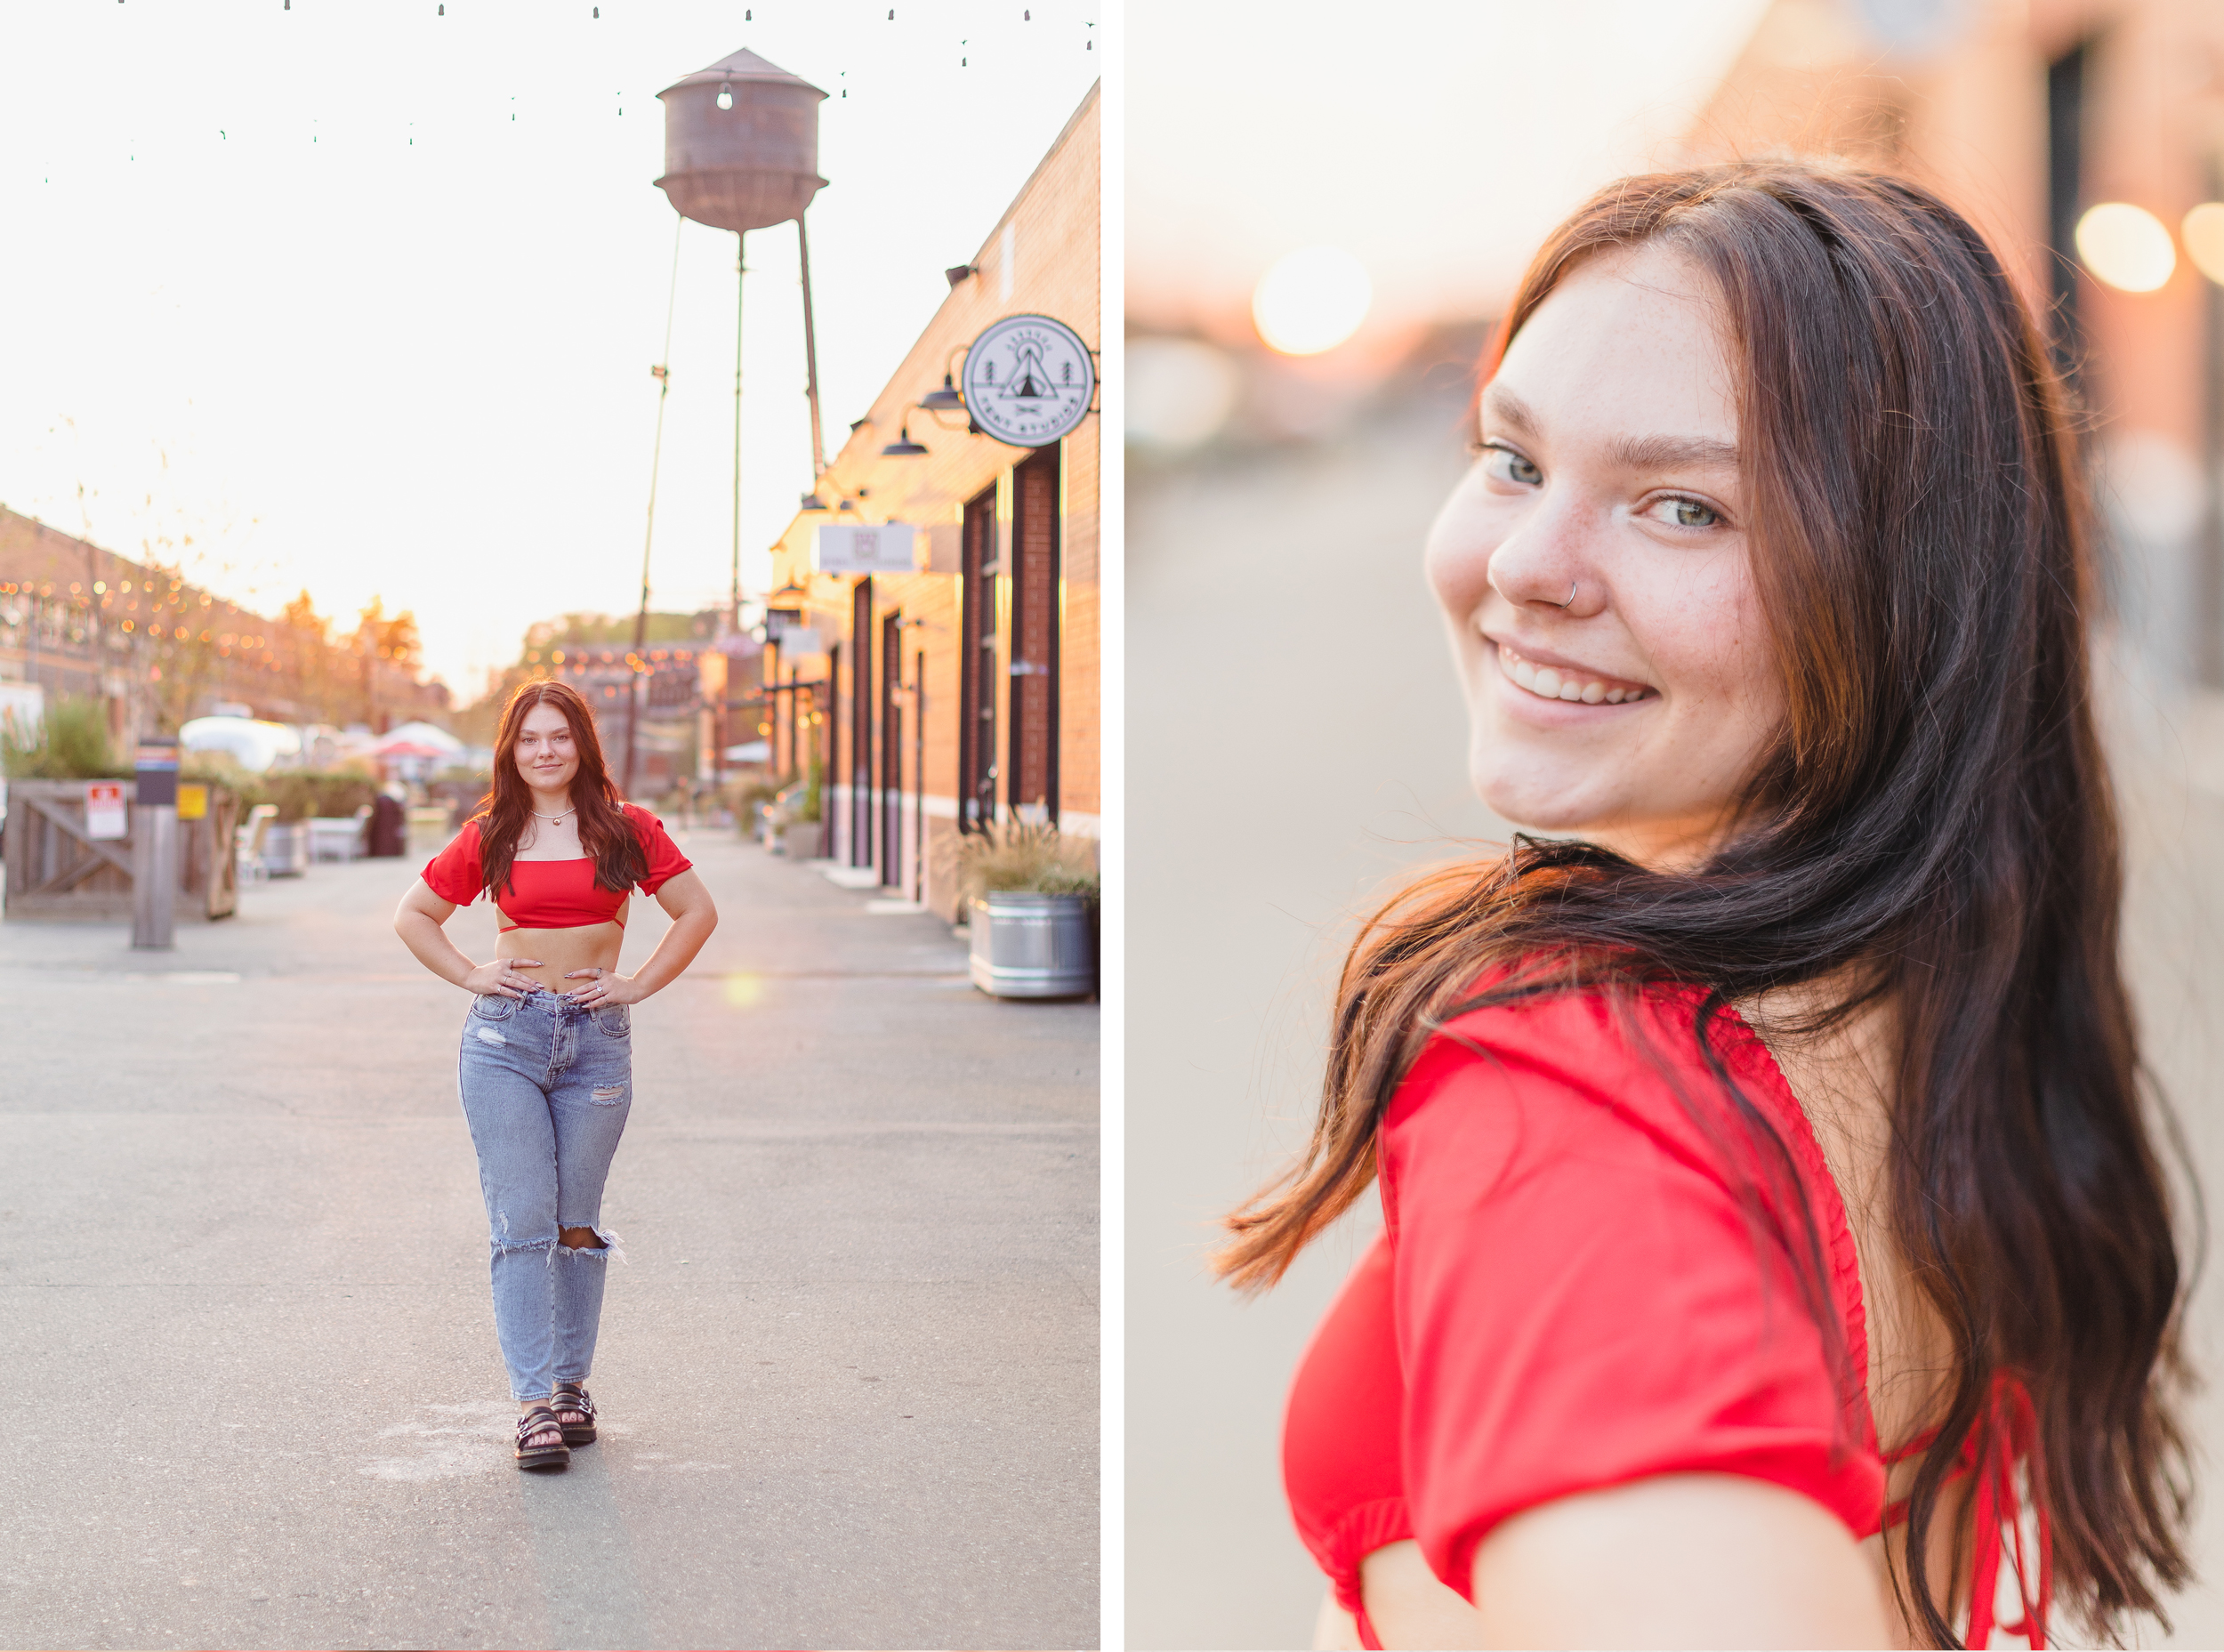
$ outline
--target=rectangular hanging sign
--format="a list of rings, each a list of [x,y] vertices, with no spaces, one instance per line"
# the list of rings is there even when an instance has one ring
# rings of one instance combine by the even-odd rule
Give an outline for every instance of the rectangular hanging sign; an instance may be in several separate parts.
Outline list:
[[[908,574],[916,570],[917,528],[912,525],[893,522],[877,525],[820,524],[814,528],[812,561],[814,571],[833,574]]]

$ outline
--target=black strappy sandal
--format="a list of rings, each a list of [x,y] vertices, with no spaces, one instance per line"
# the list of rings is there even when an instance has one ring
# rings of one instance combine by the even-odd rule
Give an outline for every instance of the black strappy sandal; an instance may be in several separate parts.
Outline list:
[[[583,1383],[569,1382],[558,1382],[551,1404],[558,1414],[575,1413],[582,1419],[577,1422],[565,1422],[560,1414],[559,1422],[567,1447],[592,1443],[597,1438],[596,1406]]]
[[[554,1411],[549,1405],[538,1405],[520,1415],[517,1427],[516,1463],[520,1469],[526,1470],[568,1467],[569,1447],[560,1440],[557,1444],[528,1447],[528,1440],[536,1435],[553,1431],[562,1435],[564,1430]]]

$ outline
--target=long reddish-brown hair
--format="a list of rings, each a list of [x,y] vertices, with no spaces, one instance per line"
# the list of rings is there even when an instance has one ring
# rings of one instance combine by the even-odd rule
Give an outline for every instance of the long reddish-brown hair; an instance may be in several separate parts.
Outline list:
[[[1881,1004],[1897,1030],[1888,1220],[1898,1255],[1951,1334],[1954,1366],[1935,1439],[1920,1461],[1893,1577],[1918,1635],[1951,1646],[1955,1636],[1926,1567],[1929,1528],[1997,1374],[2019,1380],[2037,1415],[2030,1492],[2050,1515],[2059,1602],[2107,1634],[2187,1578],[2185,1448],[2173,1416],[2180,1261],[2118,960],[2119,837],[2091,705],[2085,625],[2094,584],[2071,422],[2041,337],[1994,254],[1966,219],[1915,183],[1823,163],[1772,160],[1634,177],[1603,189],[1551,238],[1527,272],[1482,371],[1574,267],[1603,250],[1653,243],[1691,261],[1717,287],[1741,387],[1738,424],[1757,583],[1789,712],[1751,783],[1745,826],[1696,871],[1651,871],[1585,842],[1516,840],[1511,852],[1424,874],[1366,923],[1342,972],[1318,1121],[1300,1162],[1232,1217],[1219,1269],[1239,1285],[1266,1285],[1374,1181],[1382,1115],[1427,1040],[1468,1009],[1583,984],[1622,995],[1667,981],[1702,988],[1696,1036],[1728,1100],[1694,1102],[1761,1144],[1756,1176],[1788,1177],[1786,1149],[1715,1056],[1711,1025],[1728,1004],[1803,983],[1829,995],[1815,1027]],[[1813,1217],[1783,1238],[1820,1278]],[[1843,1361],[1826,1295],[1810,1281],[1809,1305]]]
[[[504,709],[495,749],[491,787],[474,818],[479,823],[481,866],[488,891],[499,892],[508,885],[518,844],[531,815],[532,794],[516,762],[516,749],[526,715],[541,705],[555,706],[568,721],[580,763],[568,794],[577,817],[581,845],[596,862],[596,884],[620,892],[631,890],[646,873],[646,855],[623,810],[624,797],[608,770],[592,713],[578,691],[560,681],[529,681],[514,690]]]

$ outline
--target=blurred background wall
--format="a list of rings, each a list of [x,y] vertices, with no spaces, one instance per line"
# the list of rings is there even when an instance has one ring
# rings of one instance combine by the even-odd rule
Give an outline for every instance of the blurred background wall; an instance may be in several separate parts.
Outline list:
[[[1414,0],[1387,12],[1130,0],[1128,65],[1129,823],[1127,1638],[1137,1648],[1307,1645],[1323,1584],[1291,1531],[1278,1481],[1279,1408],[1301,1344],[1376,1217],[1370,1202],[1263,1301],[1239,1303],[1205,1277],[1214,1222],[1301,1142],[1316,1095],[1328,991],[1356,915],[1414,866],[1503,834],[1467,791],[1463,710],[1418,562],[1422,534],[1460,470],[1473,357],[1538,238],[1597,185],[1630,170],[1777,149],[1832,152],[1922,178],[1977,219],[2014,266],[2079,393],[2107,526],[2103,687],[2133,853],[2126,947],[2154,1067],[2206,1184],[2224,1188],[2224,1100],[2214,1029],[2224,1026],[2224,8],[2205,0],[1574,0],[1547,7]],[[2224,1596],[2204,1582],[2145,1642],[2224,1645]],[[2209,1279],[2191,1309],[2189,1342],[2207,1372],[2224,1359],[2224,1305]],[[2196,1547],[2204,1572],[2224,1569],[2224,1521],[2204,1512]],[[2224,1410],[2212,1394],[2193,1413],[2204,1460],[2224,1441]]]

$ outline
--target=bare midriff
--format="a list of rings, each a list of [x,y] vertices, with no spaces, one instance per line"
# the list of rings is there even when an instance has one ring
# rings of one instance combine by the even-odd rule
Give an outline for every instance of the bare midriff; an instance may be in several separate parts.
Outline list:
[[[514,928],[503,931],[498,939],[496,956],[505,959],[530,958],[537,961],[536,966],[517,966],[517,971],[554,993],[575,991],[585,982],[564,979],[572,971],[593,969],[613,971],[618,963],[624,936],[624,925],[616,921],[573,927],[549,929]]]

